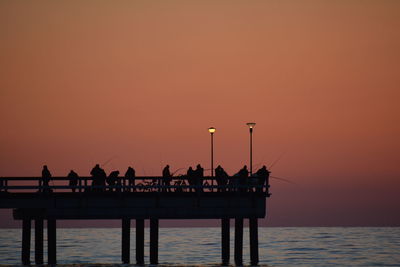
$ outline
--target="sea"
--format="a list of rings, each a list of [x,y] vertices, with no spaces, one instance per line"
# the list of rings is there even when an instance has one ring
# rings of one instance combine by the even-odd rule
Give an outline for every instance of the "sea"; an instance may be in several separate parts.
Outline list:
[[[259,254],[261,266],[400,266],[400,227],[276,227],[259,227]],[[60,266],[130,266],[121,264],[121,228],[78,228],[74,229],[58,228],[57,233],[57,261]],[[221,250],[220,243],[221,233],[220,228],[159,228],[159,262],[161,266],[218,266],[221,262]],[[0,229],[0,266],[19,266],[21,262],[21,238],[22,234],[20,229]],[[244,265],[250,265],[249,247],[248,238],[249,234],[247,226],[244,231],[243,257]],[[135,264],[135,231],[132,227],[131,238],[131,262]],[[145,263],[149,262],[149,231],[146,227],[145,246]],[[233,266],[233,251],[234,229],[231,229],[230,261]],[[34,259],[34,241],[32,230],[31,258],[32,264]],[[46,250],[46,230],[45,232],[45,252]]]

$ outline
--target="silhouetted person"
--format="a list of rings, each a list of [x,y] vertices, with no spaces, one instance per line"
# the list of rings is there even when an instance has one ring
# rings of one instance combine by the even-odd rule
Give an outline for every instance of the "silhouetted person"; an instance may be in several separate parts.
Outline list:
[[[76,191],[76,187],[78,184],[79,177],[77,173],[72,170],[71,170],[67,177],[69,180],[69,185],[71,188],[73,193],[74,192]]]
[[[125,174],[125,179],[129,181],[128,182],[129,187],[133,187],[134,188],[130,188],[128,189],[129,193],[132,189],[132,191],[136,191],[134,187],[135,187],[135,171],[132,167],[128,167],[128,168]]]
[[[238,191],[245,192],[247,191],[247,187],[245,187],[249,184],[247,183],[249,172],[246,165],[244,165],[244,166],[238,173],[239,182],[240,190]]]
[[[6,189],[7,185],[7,180],[4,180],[0,178],[0,192],[5,191],[3,192],[7,192],[7,187]]]
[[[196,189],[197,192],[203,192],[203,187],[204,170],[199,163],[196,167],[195,174],[195,180],[197,188]]]
[[[188,167],[190,168],[187,171],[187,180],[190,187],[189,189],[189,192],[192,192],[193,191],[193,187],[192,189],[191,187],[196,185],[196,179],[195,175],[196,176],[195,172],[192,167]]]
[[[109,191],[114,191],[112,187],[112,186],[116,185],[118,181],[119,171],[112,171],[109,175],[106,180],[108,185],[110,186]],[[117,189],[116,191],[118,191]]]
[[[163,169],[162,174],[163,178],[162,179],[162,185],[165,186],[170,186],[170,182],[172,181],[172,176],[169,169],[169,165],[165,165],[167,166]],[[171,189],[169,188],[165,189],[164,187],[162,191],[166,191],[171,192]]]
[[[222,175],[221,171],[222,167],[219,165],[215,168],[214,173],[215,171],[215,179],[217,183],[218,187],[217,192],[220,192],[221,190],[222,182],[221,178],[222,180]]]
[[[93,179],[92,184],[92,186],[105,186],[105,181],[107,176],[105,172],[102,168],[100,168],[99,164],[95,164],[97,165],[91,170],[90,174],[91,174]],[[93,191],[97,191],[98,192],[104,191],[104,189],[98,188],[94,188]]]
[[[256,192],[261,192],[263,191],[263,187],[265,184],[268,190],[269,180],[269,178],[270,172],[264,164],[263,167],[259,169],[256,173],[257,181],[257,187]]]
[[[49,188],[49,182],[52,176],[49,170],[48,169],[47,165],[44,165],[42,171],[42,192],[51,192],[51,190]]]
[[[226,190],[226,186],[228,183],[228,175],[223,168],[222,168],[219,164],[215,170],[215,176],[217,183],[217,184],[219,187],[217,191],[220,192],[225,192]]]

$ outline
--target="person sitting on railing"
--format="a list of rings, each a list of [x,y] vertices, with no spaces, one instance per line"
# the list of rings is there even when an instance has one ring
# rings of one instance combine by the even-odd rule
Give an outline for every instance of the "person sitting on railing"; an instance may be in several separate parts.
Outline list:
[[[263,167],[259,169],[256,173],[257,181],[257,185],[256,192],[261,192],[263,191],[263,187],[265,184],[268,188],[269,180],[270,171],[268,171],[266,166],[264,164]]]
[[[246,192],[248,188],[247,187],[248,183],[247,179],[248,179],[249,172],[246,165],[244,165],[244,167],[238,172],[238,176],[239,188],[240,186],[239,191],[242,192]]]
[[[188,171],[187,169],[187,175],[186,175],[189,186],[190,186],[189,191],[190,192],[194,191],[193,190],[192,186],[195,186],[196,184],[196,180],[195,176],[196,176],[195,172],[192,167],[189,167]]]
[[[195,180],[197,188],[196,187],[196,192],[203,192],[203,185],[204,173],[204,169],[200,166],[202,165],[198,164],[195,171]]]
[[[76,187],[78,184],[79,177],[77,173],[72,170],[71,170],[68,175],[67,177],[69,180],[69,185],[71,188],[73,193],[74,192],[76,191]]]
[[[114,191],[112,187],[118,184],[118,181],[119,171],[112,171],[106,179],[107,184],[110,186],[109,190],[110,192]],[[115,191],[119,191],[117,190],[119,189],[115,190]]]
[[[47,165],[44,165],[42,170],[42,174],[41,185],[40,187],[40,183],[39,182],[40,190],[42,192],[48,193],[52,191],[50,189],[49,186],[49,182],[52,176],[49,170],[48,169]]]
[[[226,186],[228,182],[228,175],[223,168],[222,168],[219,164],[215,170],[215,176],[218,187],[217,193],[218,192],[225,192],[226,190]]]
[[[165,191],[171,192],[171,188],[169,188],[170,184],[170,183],[172,180],[172,176],[169,169],[169,165],[166,165],[162,172],[162,185],[168,188],[162,188],[163,193],[164,192],[167,192]]]
[[[90,173],[92,176],[93,181],[92,182],[92,186],[100,186],[105,187],[105,181],[107,176],[105,172],[102,168],[100,168],[99,164],[95,164],[97,165],[92,169]],[[105,190],[101,188],[94,188],[93,191],[101,192]]]
[[[135,186],[135,171],[132,167],[128,167],[128,168],[125,174],[125,179],[129,180],[128,181],[129,188],[125,191],[129,191],[130,193],[131,189],[133,192],[136,191]]]

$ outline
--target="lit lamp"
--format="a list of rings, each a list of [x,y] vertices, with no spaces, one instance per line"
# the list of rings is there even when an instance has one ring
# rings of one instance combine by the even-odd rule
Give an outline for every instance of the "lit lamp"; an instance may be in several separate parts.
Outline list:
[[[208,130],[211,135],[211,177],[214,177],[213,161],[213,135],[216,130],[214,127],[210,127],[209,129],[208,127]],[[213,181],[212,179],[212,183],[213,185]]]
[[[252,122],[248,122],[250,123],[246,123],[249,128],[250,134],[250,177],[252,174],[252,138],[253,128],[255,127],[256,123]]]

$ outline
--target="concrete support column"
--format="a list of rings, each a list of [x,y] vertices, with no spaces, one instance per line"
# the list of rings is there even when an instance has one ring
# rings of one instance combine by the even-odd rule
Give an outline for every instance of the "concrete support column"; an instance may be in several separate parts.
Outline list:
[[[43,227],[44,229],[43,223],[43,219],[36,219],[35,222],[35,263],[40,265],[43,264]]]
[[[50,219],[48,219],[47,222],[47,228],[48,248],[48,264],[51,265],[55,265],[56,263],[56,220]]]
[[[22,239],[22,253],[21,258],[23,266],[24,265],[30,265],[30,253],[31,233],[31,220],[27,219],[25,219],[23,220]]]
[[[225,219],[221,219],[221,235],[222,255],[222,265],[226,266],[229,265],[230,251],[230,219],[228,218],[223,218]]]
[[[159,220],[157,219],[150,219],[150,264],[158,264],[158,243],[159,225]]]
[[[235,244],[234,251],[235,255],[234,256],[235,260],[235,264],[238,266],[242,266],[243,264],[243,218],[235,218]]]
[[[254,265],[258,265],[259,260],[258,241],[258,219],[256,218],[251,218],[250,217],[249,222],[250,246],[250,257],[251,265],[256,266]]]
[[[136,264],[139,265],[144,265],[144,219],[136,219]]]
[[[125,264],[129,264],[130,262],[130,219],[126,218],[123,218],[122,221],[122,262]]]

